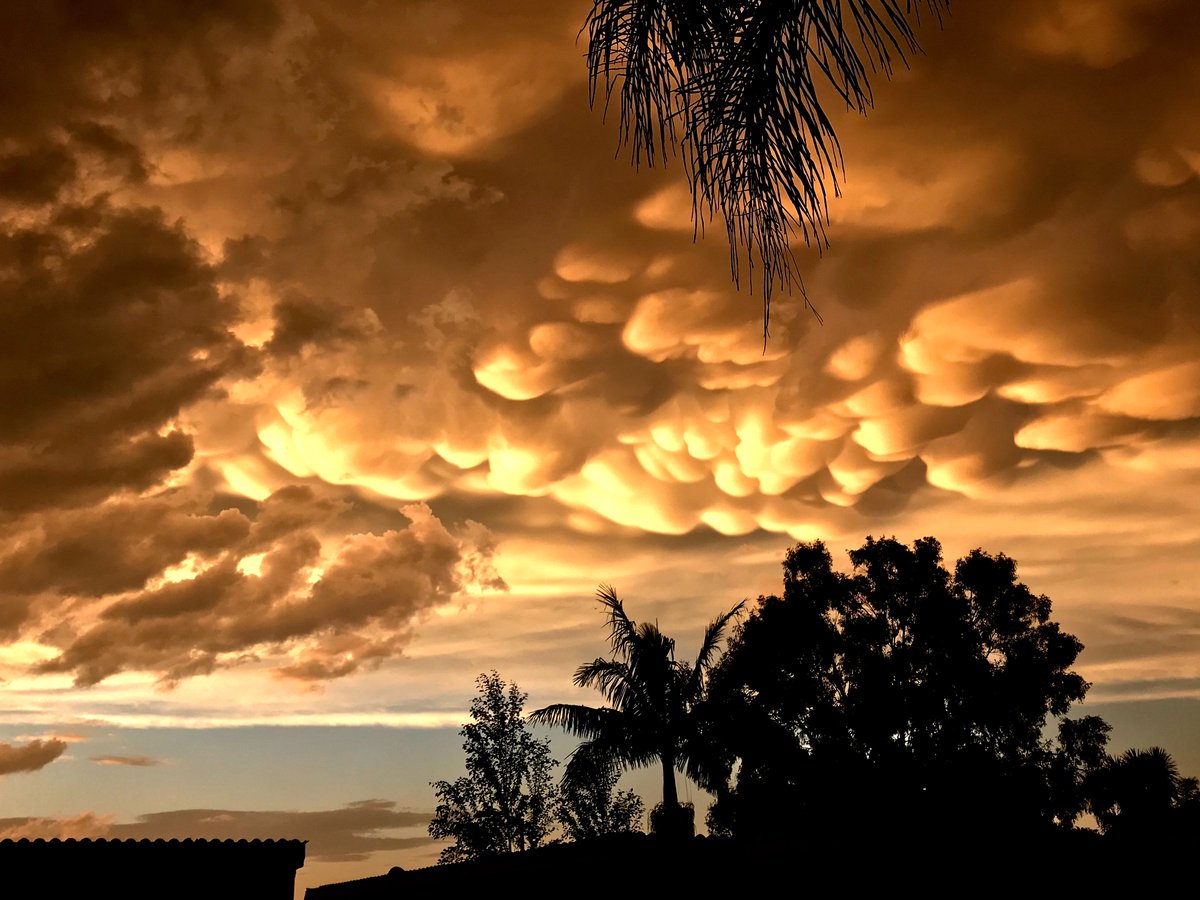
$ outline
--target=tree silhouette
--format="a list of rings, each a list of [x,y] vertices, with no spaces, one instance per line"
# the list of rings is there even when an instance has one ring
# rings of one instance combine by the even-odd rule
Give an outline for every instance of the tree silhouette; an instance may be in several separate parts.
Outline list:
[[[1059,724],[1056,752],[1050,756],[1046,770],[1046,788],[1049,800],[1045,809],[1049,816],[1062,825],[1072,826],[1081,815],[1091,809],[1089,794],[1091,781],[1096,773],[1107,765],[1109,760],[1106,749],[1112,727],[1100,717],[1092,715],[1077,719],[1063,718]]]
[[[849,554],[854,574],[836,572],[823,543],[799,543],[785,555],[783,597],[764,597],[734,635],[713,679],[713,695],[725,706],[713,710],[711,730],[730,772],[738,765],[736,785],[720,793],[712,817],[716,830],[740,831],[783,829],[798,814],[944,823],[987,815],[995,821],[1068,824],[1079,813],[1079,771],[1102,756],[1108,726],[1093,718],[1063,724],[1057,746],[1042,735],[1049,716],[1063,716],[1089,685],[1070,669],[1083,645],[1050,619],[1051,603],[1018,581],[1013,560],[975,550],[946,572],[937,540],[925,537],[908,547],[892,539],[871,539]]]
[[[555,806],[555,813],[567,839],[573,841],[585,840],[608,834],[636,832],[643,812],[643,800],[632,790],[616,791],[619,774],[617,767],[604,761],[586,761],[580,755],[579,761],[562,779]]]
[[[508,852],[529,850],[542,844],[553,828],[553,805],[555,793],[549,770],[558,763],[550,757],[548,741],[534,738],[521,714],[528,695],[505,683],[494,671],[476,678],[479,694],[469,705],[472,722],[462,727],[467,775],[452,782],[438,781],[431,783],[439,801],[428,829],[430,836],[438,839],[453,838],[455,843],[443,849],[438,860],[443,863],[459,862]]]
[[[702,785],[710,780],[709,755],[700,730],[702,704],[705,698],[708,674],[718,654],[724,630],[743,608],[741,603],[707,625],[695,662],[688,664],[675,660],[675,642],[650,623],[635,623],[627,615],[612,586],[601,586],[596,595],[607,612],[612,659],[598,658],[577,668],[573,681],[579,687],[593,687],[600,691],[608,705],[597,707],[575,704],[554,704],[532,712],[529,719],[562,728],[585,740],[569,759],[565,778],[571,779],[594,766],[641,767],[658,764],[662,771],[663,795],[661,812],[652,817],[652,829],[673,832],[691,829],[690,813],[685,814],[678,799],[675,775],[677,767]]]
[[[691,0],[596,0],[586,20],[591,99],[594,106],[601,82],[606,111],[619,84],[619,143],[630,148],[633,164],[662,162],[680,146],[693,200],[693,220],[698,231],[719,212],[728,236],[732,276],[737,284],[744,263],[751,292],[757,267],[764,304],[764,337],[768,329],[771,297],[778,286],[790,289],[797,276],[789,239],[798,234],[808,244],[826,245],[827,179],[837,195],[844,166],[838,138],[820,97],[822,86],[831,88],[846,107],[864,114],[874,104],[869,76],[881,72],[890,77],[896,62],[919,50],[914,29],[923,11],[940,20],[950,0]]]
[[[1128,837],[1159,837],[1171,831],[1189,831],[1197,833],[1200,822],[1200,785],[1195,778],[1182,777],[1174,760],[1166,750],[1158,746],[1145,749],[1130,749],[1115,757],[1111,757],[1091,774],[1086,784],[1091,810],[1103,832]]]

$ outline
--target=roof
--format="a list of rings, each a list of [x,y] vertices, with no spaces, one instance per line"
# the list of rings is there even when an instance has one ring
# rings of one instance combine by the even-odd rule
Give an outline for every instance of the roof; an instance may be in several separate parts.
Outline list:
[[[140,856],[156,855],[195,854],[227,857],[244,856],[294,861],[294,869],[303,866],[306,841],[297,839],[205,839],[201,838],[167,839],[51,838],[0,839],[0,859],[7,859],[10,854],[48,853],[61,854],[136,854]]]
[[[102,838],[32,839],[0,839],[0,865],[7,882],[38,886],[38,894],[45,896],[120,896],[126,900],[160,900],[164,898],[198,900],[216,897],[226,900],[292,900],[296,870],[304,865],[306,841],[291,839],[114,839]]]

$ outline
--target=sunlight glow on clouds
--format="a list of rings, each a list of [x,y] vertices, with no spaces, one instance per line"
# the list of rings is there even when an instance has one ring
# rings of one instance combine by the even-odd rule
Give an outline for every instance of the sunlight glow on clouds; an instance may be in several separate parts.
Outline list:
[[[494,9],[478,3],[404,4],[363,13],[303,3],[159,9],[100,34],[39,9],[32,60],[10,60],[13,105],[0,148],[0,402],[6,411],[0,446],[0,660],[4,677],[95,685],[131,675],[168,686],[205,673],[270,671],[309,684],[376,669],[454,618],[479,622],[480,609],[434,621],[431,612],[505,580],[541,599],[577,581],[539,581],[534,551],[496,559],[506,542],[674,536],[679,554],[716,535],[772,541],[963,523],[993,502],[1012,512],[1057,497],[1035,526],[1052,534],[1069,507],[1098,534],[1115,531],[1163,478],[1192,500],[1200,458],[1200,314],[1196,233],[1200,135],[1186,90],[1200,75],[1187,3],[1018,3],[960,10],[914,68],[880,90],[876,115],[836,121],[848,156],[844,196],[831,204],[831,247],[820,257],[797,248],[820,324],[795,296],[776,302],[765,344],[757,300],[731,289],[719,222],[697,242],[678,165],[639,173],[612,158],[614,131],[586,110],[585,71],[574,38],[585,6],[529,2]],[[598,550],[579,564],[589,579],[612,560]],[[1200,674],[1200,660],[1183,655],[1170,677]],[[1067,496],[1089,478],[1114,493]],[[995,530],[960,531],[988,547]]]

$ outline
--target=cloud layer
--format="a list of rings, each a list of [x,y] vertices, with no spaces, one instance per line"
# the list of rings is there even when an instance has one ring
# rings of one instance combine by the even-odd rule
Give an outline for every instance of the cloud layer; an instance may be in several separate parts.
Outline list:
[[[325,525],[345,514],[347,504],[322,499],[309,487],[282,488],[259,504],[208,512],[213,499],[172,493],[23,518],[22,539],[0,561],[11,612],[24,612],[12,625],[15,633],[34,631],[46,657],[33,665],[38,672],[69,672],[78,684],[91,685],[124,670],[155,672],[167,683],[222,668],[272,659],[279,674],[304,679],[323,679],[347,674],[396,654],[409,638],[413,622],[466,586],[503,587],[490,565],[490,550],[480,525],[455,538],[423,504],[403,507],[406,523],[380,532],[353,532],[339,536]]]
[[[0,23],[29,48],[4,60],[5,117],[0,122],[0,508],[0,630],[7,676],[66,676],[81,686],[142,672],[167,685],[234,667],[319,682],[369,669],[409,648],[416,626],[456,595],[499,586],[496,534],[524,548],[549,539],[676,534],[685,550],[714,535],[791,539],[876,530],[926,511],[1019,508],[1052,496],[1095,533],[1119,528],[1165,480],[1195,498],[1200,440],[1200,141],[1189,86],[1200,79],[1197,12],[1190,2],[965,4],[942,30],[922,31],[929,52],[879,93],[871,118],[836,117],[847,158],[845,197],[833,203],[829,251],[801,260],[822,325],[796,299],[776,304],[769,343],[761,343],[758,301],[732,290],[719,230],[696,242],[680,171],[634,171],[612,158],[614,131],[586,110],[585,74],[574,39],[587,4],[453,2],[330,6],[263,2],[188,9],[48,4]],[[534,585],[546,559],[509,556],[516,579]],[[1067,494],[1084,480],[1125,491]]]

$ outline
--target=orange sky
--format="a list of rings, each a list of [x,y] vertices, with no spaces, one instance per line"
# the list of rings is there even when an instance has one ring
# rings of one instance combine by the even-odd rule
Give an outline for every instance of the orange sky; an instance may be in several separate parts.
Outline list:
[[[1200,8],[1189,0],[957,0],[943,30],[922,26],[926,55],[877,91],[871,116],[834,113],[846,160],[843,197],[831,202],[828,251],[797,250],[815,320],[796,298],[777,300],[764,352],[759,300],[733,290],[720,226],[695,243],[681,168],[635,172],[615,153],[616,130],[589,111],[579,31],[588,4],[530,0],[375,3],[254,1],[182,6],[131,3],[18,5],[0,12],[0,213],[0,667],[13,753],[53,734],[122,735],[124,758],[147,758],[137,736],[155,728],[209,729],[236,725],[446,727],[459,722],[477,672],[494,667],[543,702],[570,697],[569,673],[603,645],[592,589],[614,582],[637,618],[656,618],[685,645],[719,609],[774,588],[788,542],[823,537],[837,556],[869,534],[940,538],[950,560],[976,546],[1015,557],[1025,583],[1054,599],[1056,617],[1087,645],[1077,668],[1093,683],[1091,700],[1131,704],[1200,698],[1200,240]],[[89,777],[72,775],[72,808],[54,774],[99,755],[82,740],[29,774],[0,775],[0,800],[22,778],[53,802],[17,799],[15,816],[132,815],[85,793]],[[341,797],[279,796],[279,809],[364,800],[349,784]],[[388,795],[418,809],[423,782]],[[1169,747],[1182,761],[1200,763],[1200,745]]]

